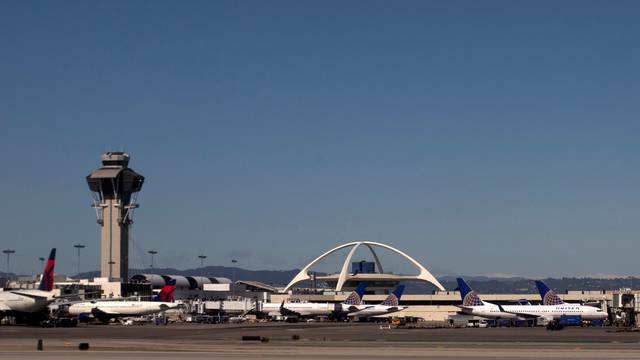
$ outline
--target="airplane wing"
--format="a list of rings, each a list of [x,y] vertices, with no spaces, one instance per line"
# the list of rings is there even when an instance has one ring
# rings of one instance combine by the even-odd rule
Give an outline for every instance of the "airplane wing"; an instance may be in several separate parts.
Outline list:
[[[373,316],[377,316],[384,315],[400,311],[404,309],[405,307],[400,308],[396,306],[388,306],[390,307],[383,308],[379,308],[378,310],[379,314]],[[349,313],[348,316],[356,316],[360,315],[367,309],[373,308],[376,306],[370,306],[360,310]]]
[[[513,315],[518,315],[519,317],[533,319],[540,317],[542,315],[537,314],[521,312],[511,311],[503,311],[506,313],[515,314]]]
[[[17,291],[11,291],[11,293],[22,296],[31,298],[37,300],[47,300],[48,298],[44,296],[41,296],[33,294]]]
[[[95,318],[104,323],[108,323],[111,318],[117,318],[119,314],[112,312],[108,310],[105,311],[97,307],[91,309],[91,313],[94,317]]]
[[[315,315],[311,312],[306,310],[298,311],[291,310],[285,307],[283,303],[279,309],[279,314],[285,316],[294,316],[303,317]]]
[[[499,309],[501,312],[513,314],[526,319],[533,319],[541,317],[543,318],[547,318],[550,317],[546,314],[541,314],[529,312],[517,311],[507,311],[500,305],[498,305]]]
[[[364,306],[360,305],[360,306],[351,305],[347,307],[342,309],[343,311],[351,313],[355,313],[363,310],[372,308],[376,305]]]
[[[100,307],[96,307],[91,309],[91,313],[95,316],[110,316],[119,315],[117,314],[119,313],[108,310],[98,308]]]
[[[0,304],[0,312],[8,311],[12,310],[7,306],[5,305],[7,304],[1,303]]]
[[[279,309],[279,313],[284,316],[301,316],[301,313],[291,310],[285,307],[283,303]]]
[[[279,314],[285,316],[304,316],[299,312],[297,312],[289,309],[285,307],[285,301],[283,300],[280,307],[279,308]]]

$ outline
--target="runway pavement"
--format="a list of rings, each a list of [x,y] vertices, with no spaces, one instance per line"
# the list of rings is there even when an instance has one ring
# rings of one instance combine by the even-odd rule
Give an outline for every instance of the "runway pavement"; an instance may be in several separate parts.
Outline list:
[[[455,328],[381,329],[376,324],[340,323],[300,323],[296,324],[276,323],[209,325],[180,323],[163,326],[148,325],[138,326],[104,325],[81,325],[75,328],[47,328],[12,326],[0,326],[0,342],[7,339],[99,339],[103,340],[116,339],[165,340],[189,342],[214,341],[235,341],[246,335],[269,337],[271,341],[289,341],[294,334],[307,341],[379,341],[402,342],[486,342],[509,343],[531,342],[574,343],[584,342],[593,343],[638,343],[640,339],[640,332],[616,332],[616,328],[604,328],[590,327],[586,328],[568,327],[560,331],[548,331],[543,327],[527,328]]]
[[[10,326],[0,327],[0,359],[46,358],[51,359],[84,358],[100,359],[147,358],[162,359],[177,358],[192,359],[211,358],[214,353],[216,359],[238,359],[249,358],[272,359],[389,359],[408,359],[428,357],[433,359],[472,358],[508,358],[531,359],[541,358],[574,359],[623,359],[640,358],[640,332],[618,332],[604,328],[567,328],[561,331],[548,331],[543,328],[429,329],[381,329],[375,324],[320,323],[306,324],[267,323],[263,324],[200,325],[196,324],[173,324],[166,326],[83,325],[76,328],[41,328]],[[246,335],[266,337],[269,342],[242,342],[241,337]],[[37,339],[43,339],[45,352],[35,352]],[[78,351],[79,342],[89,342],[90,351]]]

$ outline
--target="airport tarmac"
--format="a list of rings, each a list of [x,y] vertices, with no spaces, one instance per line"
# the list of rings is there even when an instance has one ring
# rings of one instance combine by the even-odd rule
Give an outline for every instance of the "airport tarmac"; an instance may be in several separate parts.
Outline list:
[[[51,359],[84,358],[100,359],[147,358],[159,359],[170,358],[199,359],[205,358],[230,359],[256,358],[263,359],[384,359],[388,358],[401,359],[429,358],[438,359],[510,358],[527,359],[547,358],[552,359],[640,359],[640,332],[618,332],[609,328],[567,328],[561,331],[548,331],[542,328],[386,329],[381,329],[375,324],[320,323],[306,324],[267,323],[263,324],[236,324],[220,325],[174,324],[163,326],[146,325],[125,327],[118,325],[82,325],[76,328],[0,327],[0,359],[46,358]],[[241,337],[246,335],[268,337],[268,342],[242,342]],[[79,342],[89,342],[90,351],[77,351]],[[44,352],[36,352],[37,339],[44,339]],[[298,335],[300,340],[292,340],[293,335]]]

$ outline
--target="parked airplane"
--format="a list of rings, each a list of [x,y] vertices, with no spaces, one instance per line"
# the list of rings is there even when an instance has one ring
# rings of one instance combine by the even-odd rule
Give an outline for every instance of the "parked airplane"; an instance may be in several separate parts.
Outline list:
[[[369,317],[387,314],[397,312],[403,310],[407,308],[406,306],[399,306],[399,301],[401,297],[405,287],[404,285],[399,285],[384,301],[379,304],[373,305],[361,305],[357,306],[360,310],[354,312],[350,312],[347,316],[360,317]]]
[[[568,303],[564,302],[557,294],[541,281],[535,281],[543,302],[543,305],[529,305],[503,306],[504,311],[524,317],[533,318],[543,318],[547,320],[559,320],[563,315],[572,316],[579,316],[584,320],[603,320],[608,318],[608,314],[600,308],[578,304]]]
[[[53,293],[54,271],[56,250],[54,247],[51,251],[43,272],[41,281],[37,290],[32,290],[28,289],[22,290],[8,290],[0,291],[0,319],[6,316],[14,316],[20,319],[24,319],[33,323],[43,320],[46,316],[45,310],[56,298]]]
[[[92,317],[104,323],[108,323],[111,319],[115,319],[123,317],[147,315],[163,312],[170,309],[179,308],[180,304],[173,303],[173,294],[175,290],[175,284],[170,284],[163,287],[158,296],[159,301],[130,301],[108,300],[98,300],[75,303],[69,306],[68,313],[73,316],[77,316],[82,320],[90,319]]]
[[[341,303],[323,303],[301,302],[294,302],[270,303],[266,302],[262,304],[262,312],[266,313],[270,316],[276,316],[280,315],[287,316],[305,317],[318,316],[326,316],[334,314],[342,314],[360,310],[356,307],[361,304],[363,295],[367,285],[366,283],[360,283],[354,291]]]
[[[457,278],[458,286],[462,300],[462,305],[458,306],[464,314],[473,315],[493,319],[525,320],[524,319],[514,314],[502,310],[498,305],[481,300],[474,290],[461,278]]]
[[[595,307],[568,303],[563,302],[557,295],[541,282],[535,282],[540,290],[544,302],[548,303],[541,305],[497,305],[482,301],[469,286],[465,283],[463,279],[458,278],[459,287],[463,301],[461,308],[464,313],[483,317],[499,319],[530,319],[541,318],[548,321],[555,320],[559,320],[563,315],[578,316],[585,320],[602,320],[608,317],[607,313],[600,309]]]

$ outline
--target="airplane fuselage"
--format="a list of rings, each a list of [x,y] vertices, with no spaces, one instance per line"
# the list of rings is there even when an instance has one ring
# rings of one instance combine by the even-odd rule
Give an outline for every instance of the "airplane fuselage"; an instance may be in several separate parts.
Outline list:
[[[542,317],[555,320],[559,320],[563,316],[579,316],[584,320],[603,320],[608,318],[608,314],[606,312],[599,308],[577,304],[563,303],[564,304],[552,305],[513,305],[501,306],[506,312],[515,313],[521,316],[532,317]]]
[[[70,315],[77,316],[83,314],[92,314],[93,309],[96,309],[103,313],[112,317],[131,316],[147,315],[157,313],[178,307],[179,304],[167,302],[141,301],[86,301],[88,302],[77,303],[70,306],[69,307],[68,311]]]
[[[5,290],[0,292],[0,312],[8,312],[35,313],[44,310],[48,305],[54,301],[54,297],[52,292],[37,290]]]
[[[262,311],[272,316],[279,315],[296,314],[300,316],[326,316],[337,313],[343,313],[349,316],[367,317],[387,314],[405,309],[407,307],[399,306],[369,305],[355,305],[340,303],[336,304],[332,303],[293,302],[292,302],[283,303],[262,303]]]
[[[539,317],[555,320],[560,319],[562,315],[575,316],[580,316],[585,320],[602,320],[608,317],[607,313],[596,307],[567,303],[556,305],[503,305],[501,310],[499,306],[491,303],[484,302],[484,305],[466,307],[462,307],[462,312],[471,315],[494,319],[505,319],[520,320]]]

